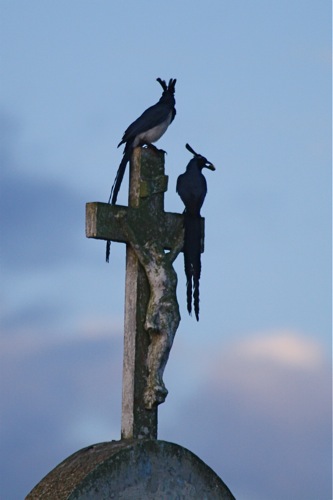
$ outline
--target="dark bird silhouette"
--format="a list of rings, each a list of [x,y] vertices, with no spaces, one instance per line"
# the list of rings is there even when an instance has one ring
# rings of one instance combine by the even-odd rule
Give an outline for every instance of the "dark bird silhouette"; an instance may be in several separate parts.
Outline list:
[[[176,114],[174,93],[175,89],[176,79],[170,79],[168,86],[162,78],[157,78],[157,80],[163,88],[162,96],[156,104],[150,107],[126,129],[120,142],[117,147],[125,143],[122,160],[119,166],[111,192],[109,202],[116,204],[118,194],[123,178],[127,164],[131,157],[134,147],[145,145],[151,146],[155,142],[159,140],[174,119]]]
[[[170,79],[168,84],[160,78],[156,78],[162,87],[163,91],[162,95],[158,102],[144,111],[125,131],[121,140],[117,147],[125,143],[123,157],[119,166],[111,191],[108,203],[116,204],[117,198],[127,165],[131,158],[134,147],[146,145],[152,147],[152,143],[158,141],[165,132],[174,119],[176,114],[174,93],[175,89],[176,79]],[[106,261],[109,262],[110,248],[111,242],[107,240],[106,251]]]
[[[185,205],[184,216],[184,249],[183,247],[185,273],[187,281],[187,308],[190,315],[192,311],[192,294],[193,298],[194,311],[197,321],[199,320],[199,283],[201,272],[201,257],[202,235],[201,215],[200,213],[207,191],[207,182],[201,170],[206,167],[211,170],[215,170],[214,165],[201,155],[196,153],[187,143],[186,147],[194,156],[187,165],[186,172],[180,175],[177,180],[176,190]]]

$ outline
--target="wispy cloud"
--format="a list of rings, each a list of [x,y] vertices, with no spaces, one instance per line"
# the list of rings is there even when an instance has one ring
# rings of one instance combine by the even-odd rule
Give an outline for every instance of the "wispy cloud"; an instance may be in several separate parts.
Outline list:
[[[311,338],[307,338],[293,331],[274,331],[255,335],[249,338],[244,339],[235,344],[232,349],[233,355],[249,362],[257,362],[255,363],[266,362],[273,363],[285,368],[306,369],[312,369],[320,367],[324,359],[323,348]]]
[[[192,370],[197,389],[182,393],[182,400],[178,402],[178,410],[160,419],[163,426],[163,438],[176,441],[191,448],[217,471],[239,500],[255,498],[259,500],[286,498],[295,499],[329,498],[330,484],[330,442],[331,438],[330,373],[329,363],[322,344],[298,332],[282,330],[277,330],[250,334],[228,345],[208,346],[188,355],[185,377],[190,380]],[[178,358],[169,388],[171,395],[182,381],[176,380],[182,371]],[[197,376],[198,369],[201,376]]]
[[[11,326],[7,331],[4,327],[1,332],[0,343],[0,359],[4,363],[10,358],[17,361],[22,358],[27,359],[31,356],[40,355],[44,352],[48,352],[53,349],[64,348],[91,342],[99,343],[103,341],[118,341],[122,339],[123,329],[122,322],[122,318],[115,318],[111,316],[104,317],[87,315],[75,318],[75,323],[70,325],[70,329],[64,330],[60,328],[45,327],[45,325],[25,325],[21,322],[15,327]]]
[[[178,338],[171,355],[166,376],[170,394],[159,412],[159,437],[186,446],[208,463],[225,481],[239,500],[276,500],[282,498],[309,500],[327,497],[330,486],[330,371],[324,350],[320,343],[298,332],[283,330],[250,334],[229,344],[199,346],[194,344],[187,348],[185,339]],[[50,335],[43,339],[41,331],[24,336],[23,331],[5,342],[1,362],[5,375],[2,379],[7,410],[3,413],[3,443],[7,446],[6,461],[6,491],[13,491],[19,498],[49,470],[75,450],[95,442],[119,438],[120,428],[122,337],[110,334],[111,318],[96,318],[86,315],[67,336]],[[10,474],[16,459],[15,447],[8,445],[19,440],[21,464],[26,473],[17,489]],[[31,461],[31,448],[35,455]]]

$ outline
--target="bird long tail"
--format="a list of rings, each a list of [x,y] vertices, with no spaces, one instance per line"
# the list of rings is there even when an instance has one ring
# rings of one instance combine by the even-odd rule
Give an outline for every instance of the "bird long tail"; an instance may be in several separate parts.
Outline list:
[[[119,166],[117,172],[114,182],[112,186],[109,198],[108,203],[114,205],[116,204],[118,195],[120,188],[125,172],[127,164],[131,157],[132,149],[131,145],[127,143],[124,150],[123,157]],[[106,248],[106,262],[109,263],[111,245],[111,241],[107,239]]]
[[[197,321],[199,320],[199,283],[201,272],[201,242],[202,238],[201,229],[201,220],[200,216],[192,215],[185,213],[185,224],[184,247],[184,265],[187,282],[186,286],[187,290],[187,308],[190,315],[192,311],[192,301],[194,306],[194,310]]]
[[[132,148],[131,147],[127,147],[127,143],[126,145],[122,160],[118,168],[116,176],[113,185],[111,189],[110,196],[108,202],[112,204],[116,204],[118,195],[120,188],[124,175],[126,168],[126,166],[131,157]]]

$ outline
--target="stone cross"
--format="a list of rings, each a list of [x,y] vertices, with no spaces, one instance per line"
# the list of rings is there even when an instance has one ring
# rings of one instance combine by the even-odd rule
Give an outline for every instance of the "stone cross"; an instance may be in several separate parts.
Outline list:
[[[183,247],[183,218],[182,214],[168,213],[164,211],[164,193],[167,189],[168,178],[164,173],[164,152],[156,149],[136,147],[133,153],[130,166],[129,207],[96,202],[86,204],[86,237],[126,243],[125,323],[122,401],[122,438],[157,438],[157,406],[164,401],[167,394],[162,377],[176,331],[180,321],[179,311],[176,294],[177,276],[171,265]]]
[[[94,498],[133,498],[133,491],[136,498],[205,498],[223,500],[235,500],[234,496],[220,478],[201,460],[188,450],[180,446],[157,439],[157,405],[164,401],[167,392],[163,383],[162,375],[180,319],[176,295],[177,276],[171,265],[183,246],[183,219],[181,214],[165,213],[163,207],[163,194],[167,187],[167,178],[164,174],[164,156],[162,151],[137,148],[132,156],[130,172],[130,191],[128,207],[110,205],[103,203],[87,203],[86,233],[89,238],[93,238],[125,242],[127,247],[126,266],[125,333],[123,383],[122,424],[122,439],[88,446],[71,455],[46,475],[27,496],[27,500],[47,499],[54,498],[61,500]]]

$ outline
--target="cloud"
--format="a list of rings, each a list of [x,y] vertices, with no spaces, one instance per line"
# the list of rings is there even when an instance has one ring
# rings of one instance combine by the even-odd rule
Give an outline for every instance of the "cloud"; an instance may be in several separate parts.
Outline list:
[[[106,316],[103,317],[99,315],[94,316],[90,315],[88,316],[84,316],[79,318],[78,322],[75,329],[80,338],[85,338],[90,339],[94,342],[96,339],[103,338],[118,337],[122,338],[123,332],[123,321],[124,323],[123,317],[117,318]]]
[[[176,340],[166,372],[166,383],[170,392],[166,402],[159,410],[159,438],[178,443],[194,452],[217,472],[239,500],[301,500],[330,497],[331,436],[330,372],[325,353],[320,343],[298,332],[284,330],[249,334],[228,344],[198,345],[183,337]],[[19,332],[6,338],[1,354],[3,398],[6,404],[3,414],[3,432],[1,439],[6,458],[3,464],[3,489],[8,499],[21,498],[50,470],[77,449],[104,440],[119,439],[120,432],[122,335],[111,335],[111,318],[101,319],[89,315],[81,318],[70,332],[43,336],[43,332]],[[18,455],[22,473],[18,484],[13,475]]]
[[[48,472],[65,458],[78,449],[95,442],[120,438],[121,382],[122,360],[122,336],[106,335],[104,324],[96,323],[94,336],[91,327],[81,335],[79,331],[56,332],[44,331],[19,331],[12,335],[2,335],[0,356],[1,376],[1,413],[2,423],[0,437],[2,451],[1,458],[1,490],[5,499],[12,500],[24,497],[33,486]],[[20,477],[17,481],[17,470],[20,470]],[[93,318],[89,318],[92,325]]]
[[[293,500],[311,500],[315,498],[329,498],[330,490],[331,439],[330,368],[323,347],[315,340],[293,331],[274,331],[249,335],[228,345],[200,348],[200,352],[191,351],[186,367],[172,367],[178,374],[187,371],[186,377],[190,379],[192,370],[197,384],[196,391],[183,392],[178,410],[160,418],[164,439],[175,441],[189,448],[207,462],[222,478],[233,492],[238,500],[277,500],[281,498]],[[171,395],[182,381],[172,380],[168,386]]]
[[[312,339],[308,339],[291,331],[281,331],[279,332],[255,336],[244,340],[235,345],[233,355],[248,361],[259,362],[270,362],[287,368],[304,369],[310,369],[317,368],[323,362],[323,354],[321,346]]]
[[[318,381],[318,377],[322,378],[328,367],[327,359],[321,344],[296,332],[280,331],[256,334],[238,341],[229,346],[218,358],[213,353],[208,371],[212,386],[217,391],[223,391],[238,401],[239,405],[256,413],[266,414],[273,421],[284,420],[296,423],[303,410],[303,419],[311,416],[316,422],[318,417],[308,406],[308,400],[303,397],[304,391],[311,392],[312,405],[323,395],[322,389],[328,385],[323,382],[323,386],[317,391],[314,386]]]
[[[31,324],[25,324],[20,319],[15,325],[11,325],[7,331],[3,330],[0,338],[1,358],[7,359],[11,358],[17,362],[22,359],[26,359],[30,356],[39,356],[46,352],[60,348],[65,349],[67,345],[69,349],[76,345],[92,343],[97,343],[114,340],[117,341],[122,340],[122,335],[123,327],[119,319],[111,316],[102,317],[89,315],[77,317],[75,323],[71,325],[70,331],[61,331],[58,327],[45,329],[45,323],[42,324],[44,317],[42,312],[40,320],[41,324],[36,321]]]
[[[20,125],[12,116],[1,111],[0,116],[0,131],[3,139],[0,151],[1,169],[1,182],[0,211],[2,231],[4,236],[1,242],[1,256],[4,269],[12,271],[33,268],[43,268],[77,259],[80,247],[80,240],[84,238],[84,199],[82,195],[62,182],[35,176],[29,173],[28,166],[22,159],[18,159],[18,151],[22,151]],[[43,169],[47,172],[50,167],[46,164]]]
[[[58,183],[33,178],[23,172],[19,174],[9,169],[4,171],[2,178],[0,209],[2,215],[1,220],[3,231],[6,237],[2,239],[1,247],[2,259],[5,266],[15,270],[32,267],[41,268],[75,259],[78,255],[80,239],[79,230],[84,235],[84,204],[79,195],[69,188]]]

